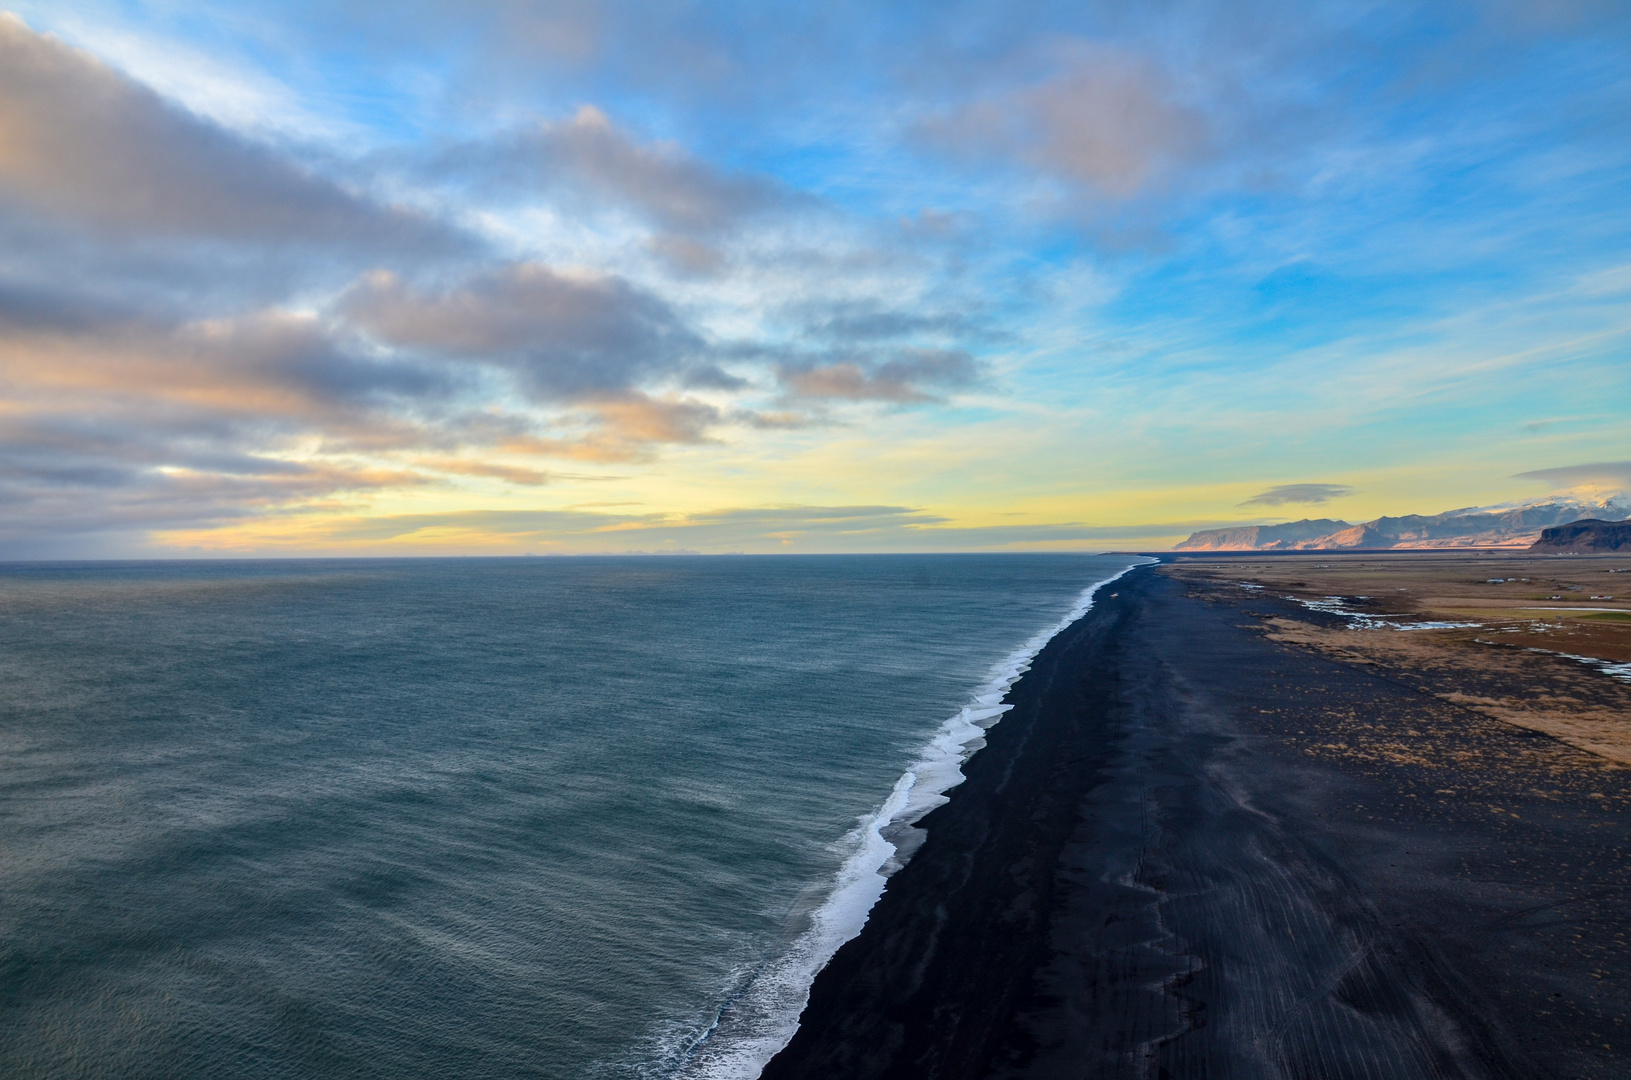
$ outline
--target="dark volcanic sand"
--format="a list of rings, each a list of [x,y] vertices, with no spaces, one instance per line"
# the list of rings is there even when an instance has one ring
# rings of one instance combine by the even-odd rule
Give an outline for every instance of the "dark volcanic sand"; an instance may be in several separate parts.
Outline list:
[[[1622,853],[1631,821],[1630,774],[1543,735],[1507,726],[1364,670],[1266,640],[1249,626],[1283,602],[1261,594],[1205,603],[1162,574],[1142,568],[1046,648],[1010,698],[1016,704],[965,770],[969,779],[926,822],[930,839],[889,885],[860,936],[844,946],[817,979],[797,1036],[764,1071],[765,1080],[989,1077],[1334,1078],[1338,1077],[1631,1077],[1631,979],[1625,969],[1631,920],[1631,869]]]

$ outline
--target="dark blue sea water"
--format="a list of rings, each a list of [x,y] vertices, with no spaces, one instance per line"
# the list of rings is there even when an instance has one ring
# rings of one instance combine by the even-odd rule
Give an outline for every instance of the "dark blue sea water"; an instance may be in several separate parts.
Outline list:
[[[814,971],[862,922],[912,818],[934,803],[1030,653],[1082,602],[1084,590],[1135,561],[1120,557],[970,555],[90,564],[0,567],[0,1075],[8,1077],[343,1077],[437,1078],[749,1076],[789,1035]]]

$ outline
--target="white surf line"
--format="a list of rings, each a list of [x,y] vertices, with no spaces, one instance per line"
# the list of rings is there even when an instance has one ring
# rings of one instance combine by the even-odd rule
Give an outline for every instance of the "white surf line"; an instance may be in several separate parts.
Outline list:
[[[1038,633],[993,668],[993,675],[974,693],[969,704],[942,724],[878,809],[845,838],[856,847],[837,872],[829,897],[814,911],[809,925],[787,952],[766,964],[673,1073],[687,1080],[755,1080],[772,1057],[792,1040],[816,975],[843,944],[860,933],[888,878],[920,845],[924,833],[911,826],[932,809],[950,800],[944,793],[964,780],[960,767],[984,744],[976,742],[1012,707],[1001,700],[1030,667],[1030,662],[1052,638],[1085,615],[1092,607],[1096,593],[1134,568],[1160,561],[1145,558],[1085,588],[1068,614],[1054,625]]]

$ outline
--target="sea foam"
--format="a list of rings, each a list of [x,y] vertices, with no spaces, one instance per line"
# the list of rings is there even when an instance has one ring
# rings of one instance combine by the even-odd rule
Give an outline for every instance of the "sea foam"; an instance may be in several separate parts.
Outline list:
[[[880,807],[844,839],[850,853],[841,865],[824,902],[810,915],[809,924],[786,952],[754,971],[741,973],[741,990],[725,1004],[714,1024],[692,1045],[676,1075],[693,1080],[755,1080],[768,1062],[793,1038],[815,977],[844,943],[860,933],[888,878],[908,860],[926,836],[914,823],[950,799],[945,793],[963,781],[962,765],[984,744],[984,735],[1011,707],[1002,701],[1047,642],[1091,610],[1096,593],[1134,568],[1157,561],[1143,559],[1085,588],[1067,614],[1004,658],[959,712],[944,722],[899,779]]]

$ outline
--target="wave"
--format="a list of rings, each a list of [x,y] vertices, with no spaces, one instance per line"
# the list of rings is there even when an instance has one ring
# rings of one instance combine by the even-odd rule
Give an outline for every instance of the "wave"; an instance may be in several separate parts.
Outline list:
[[[756,1080],[770,1059],[792,1040],[816,976],[843,944],[860,933],[889,876],[907,862],[927,835],[914,824],[930,811],[950,800],[945,793],[963,781],[962,765],[984,745],[984,735],[1011,707],[1002,700],[1048,641],[1086,614],[1099,590],[1146,561],[1132,564],[1084,589],[1068,613],[1004,658],[964,708],[943,723],[879,808],[844,839],[853,849],[841,866],[826,897],[788,951],[752,972],[742,972],[741,989],[723,1006],[713,1025],[695,1042],[674,1074],[687,1080]]]

